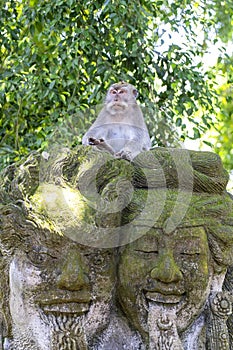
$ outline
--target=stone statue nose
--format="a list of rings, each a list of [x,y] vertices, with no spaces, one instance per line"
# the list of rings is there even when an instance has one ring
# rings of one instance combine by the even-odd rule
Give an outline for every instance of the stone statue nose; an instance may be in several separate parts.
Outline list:
[[[65,261],[61,269],[61,274],[58,276],[57,280],[57,284],[60,289],[74,290],[89,289],[90,289],[90,282],[88,276],[88,269],[84,262],[83,263],[82,258],[78,252],[77,252],[71,251],[73,252],[69,252],[68,258],[67,255]]]
[[[151,271],[151,274],[150,272],[152,278],[160,281],[166,283],[172,283],[180,281],[183,278],[182,273],[176,263],[172,254],[173,253],[166,253],[166,252],[160,255],[156,265]]]

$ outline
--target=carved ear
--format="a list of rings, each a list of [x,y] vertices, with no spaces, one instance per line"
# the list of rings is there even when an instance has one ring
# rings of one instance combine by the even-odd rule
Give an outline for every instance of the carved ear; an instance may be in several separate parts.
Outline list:
[[[132,91],[135,98],[135,100],[138,96],[138,91],[136,89],[132,89],[134,90]]]
[[[11,336],[11,327],[9,319],[3,312],[0,312],[0,337],[2,338],[6,338],[7,336],[7,338]]]

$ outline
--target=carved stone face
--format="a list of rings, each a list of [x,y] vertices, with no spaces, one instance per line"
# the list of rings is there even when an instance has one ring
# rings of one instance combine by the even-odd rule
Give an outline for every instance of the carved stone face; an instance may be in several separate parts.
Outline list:
[[[118,295],[121,305],[126,315],[136,329],[146,336],[148,332],[148,315],[150,308],[155,307],[163,313],[173,313],[177,315],[176,324],[178,331],[184,331],[201,312],[210,291],[210,284],[212,277],[212,272],[209,267],[209,261],[210,257],[206,233],[203,227],[187,227],[185,228],[179,228],[175,231],[169,234],[165,234],[161,229],[153,228],[144,236],[125,247],[121,255],[119,266],[119,277]]]
[[[12,316],[14,344],[18,350],[35,349],[40,350],[69,349],[68,344],[73,344],[74,348],[85,348],[85,344],[99,334],[107,325],[109,321],[112,288],[115,276],[114,267],[114,257],[111,250],[99,250],[82,246],[63,237],[52,240],[45,240],[34,245],[30,242],[25,249],[17,251],[10,265],[9,275],[10,279],[10,312]]]

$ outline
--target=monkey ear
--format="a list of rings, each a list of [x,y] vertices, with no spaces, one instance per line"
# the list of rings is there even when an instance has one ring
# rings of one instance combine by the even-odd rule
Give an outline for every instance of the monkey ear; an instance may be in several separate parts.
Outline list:
[[[138,91],[136,89],[132,89],[134,90],[132,91],[135,98],[135,100],[138,96]]]

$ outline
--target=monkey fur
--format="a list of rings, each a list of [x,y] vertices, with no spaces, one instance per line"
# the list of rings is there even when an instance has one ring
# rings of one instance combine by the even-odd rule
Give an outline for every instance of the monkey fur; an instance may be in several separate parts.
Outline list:
[[[117,158],[121,158],[131,160],[138,154],[151,148],[151,143],[149,135],[143,116],[142,112],[136,101],[138,93],[134,86],[125,82],[121,82],[111,85],[108,91],[103,108],[95,121],[83,137],[82,141],[83,145],[92,145],[101,150],[106,150]]]

